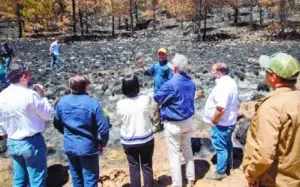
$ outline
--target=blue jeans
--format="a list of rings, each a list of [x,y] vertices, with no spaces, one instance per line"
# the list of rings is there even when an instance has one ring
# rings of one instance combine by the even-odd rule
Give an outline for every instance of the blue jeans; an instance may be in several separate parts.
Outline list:
[[[52,53],[53,62],[52,67],[54,67],[54,65],[58,65],[56,66],[60,67],[60,59],[59,54],[56,54]]]
[[[217,153],[217,172],[221,174],[224,174],[227,170],[231,169],[232,163],[232,154],[233,148],[232,139],[232,134],[235,126],[224,127],[222,126],[213,126],[211,129],[211,138],[212,144]]]
[[[7,76],[4,72],[3,74],[0,74],[0,81],[4,84],[5,88],[9,86],[10,84],[7,78]]]
[[[96,187],[98,186],[99,174],[99,155],[85,156],[76,156],[66,153],[66,154],[68,158],[68,163],[70,171],[72,177],[72,181],[73,187]]]
[[[13,187],[26,187],[29,183],[31,187],[44,187],[46,186],[45,182],[47,175],[46,147],[43,136],[41,134],[37,134],[37,135],[19,140],[8,139],[7,143],[8,147],[8,153],[12,156],[13,162],[13,172],[14,170],[13,179]]]

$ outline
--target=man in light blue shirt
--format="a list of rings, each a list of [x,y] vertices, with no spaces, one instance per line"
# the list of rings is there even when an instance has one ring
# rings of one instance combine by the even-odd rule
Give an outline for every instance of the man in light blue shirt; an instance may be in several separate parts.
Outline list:
[[[56,66],[60,67],[60,48],[59,41],[58,39],[56,40],[55,41],[51,43],[49,50],[50,54],[51,54],[53,59],[53,63],[52,63],[51,67],[54,67],[54,65],[58,65]]]

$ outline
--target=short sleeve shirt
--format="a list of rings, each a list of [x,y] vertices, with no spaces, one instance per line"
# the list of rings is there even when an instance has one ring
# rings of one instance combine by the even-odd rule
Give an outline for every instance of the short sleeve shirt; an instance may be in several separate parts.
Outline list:
[[[208,98],[204,109],[203,120],[204,122],[208,123],[212,123],[213,118],[217,107],[225,108],[225,112],[223,116],[217,125],[222,126],[231,126],[236,124],[238,113],[239,100],[238,99],[238,88],[236,83],[230,76],[226,75],[216,80],[216,85],[213,89]]]

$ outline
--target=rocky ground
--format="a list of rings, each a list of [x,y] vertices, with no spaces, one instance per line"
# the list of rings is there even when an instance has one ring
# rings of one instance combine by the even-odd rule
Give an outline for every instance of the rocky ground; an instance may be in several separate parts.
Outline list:
[[[243,146],[245,142],[245,134],[251,118],[256,100],[266,94],[268,90],[264,83],[264,73],[258,65],[246,62],[249,57],[258,57],[263,54],[270,55],[279,51],[288,53],[300,59],[300,42],[296,40],[270,40],[270,34],[264,30],[259,30],[251,33],[246,27],[235,27],[217,24],[214,25],[214,30],[210,32],[210,42],[194,42],[195,35],[185,31],[190,28],[190,24],[185,24],[185,30],[181,30],[176,23],[166,19],[164,25],[175,26],[171,27],[161,26],[159,30],[154,32],[150,29],[136,33],[136,38],[121,38],[112,39],[108,38],[97,41],[87,40],[70,42],[65,38],[62,44],[62,68],[50,68],[51,58],[48,53],[48,48],[51,42],[51,38],[18,40],[11,40],[12,45],[19,59],[30,64],[33,70],[34,80],[46,86],[48,98],[53,105],[59,98],[65,94],[67,81],[70,74],[77,72],[83,72],[88,74],[92,81],[90,88],[90,94],[101,102],[103,106],[109,113],[112,125],[109,143],[101,158],[101,173],[100,180],[104,186],[128,186],[129,179],[126,159],[119,141],[119,128],[121,124],[115,113],[116,102],[121,98],[121,79],[127,74],[134,72],[140,79],[143,93],[151,95],[152,91],[152,78],[144,76],[141,69],[136,66],[135,58],[142,56],[145,63],[151,65],[156,58],[156,52],[159,47],[168,48],[170,60],[175,53],[182,53],[190,59],[189,73],[195,82],[198,89],[204,90],[206,98],[195,100],[196,112],[194,119],[194,126],[193,147],[195,153],[197,180],[197,186],[245,186],[246,184],[240,168]],[[201,122],[202,111],[207,96],[214,84],[211,79],[210,68],[213,63],[222,61],[228,63],[231,69],[231,75],[238,83],[242,105],[240,112],[240,118],[234,137],[236,149],[234,153],[235,159],[235,168],[230,176],[220,182],[216,182],[204,179],[207,174],[214,170],[214,152],[210,143],[209,126]],[[49,184],[55,181],[71,186],[66,177],[67,172],[65,159],[62,147],[62,137],[53,127],[50,121],[44,134],[48,146],[49,186],[60,186],[56,184]],[[156,186],[167,186],[171,184],[170,174],[166,149],[162,133],[158,133],[155,138],[154,170]],[[0,159],[0,186],[11,186],[11,161],[4,155]],[[60,174],[54,176],[55,180],[51,180],[54,174]]]

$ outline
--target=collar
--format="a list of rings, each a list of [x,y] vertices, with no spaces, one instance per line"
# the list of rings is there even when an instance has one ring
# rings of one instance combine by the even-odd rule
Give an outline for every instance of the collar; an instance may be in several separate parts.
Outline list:
[[[159,61],[160,66],[161,65],[164,65],[168,63],[168,60],[164,60],[166,61]]]
[[[260,105],[265,101],[271,97],[272,97],[279,94],[291,91],[294,91],[298,89],[294,86],[292,87],[281,87],[277,88],[273,91],[271,92],[265,97],[257,101],[259,102],[255,105],[255,111],[257,111]]]
[[[74,95],[87,95],[89,94],[85,92],[83,93],[74,93],[72,92],[69,94]]]
[[[229,75],[224,75],[220,77],[221,78],[215,79],[216,84],[217,84],[221,82],[229,77]]]
[[[20,87],[30,89],[28,87],[22,84],[18,83],[11,83],[10,85],[17,87]]]
[[[286,92],[293,91],[297,90],[295,86],[291,87],[281,87],[277,88],[269,94],[269,96],[273,96],[278,94]]]
[[[191,79],[190,75],[189,77],[185,72],[179,72],[181,73],[176,73],[172,76],[181,77],[182,77],[186,78]]]

